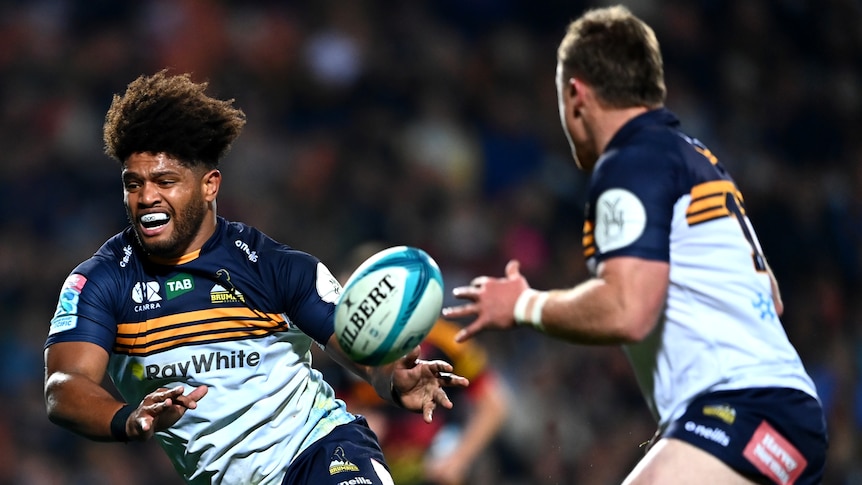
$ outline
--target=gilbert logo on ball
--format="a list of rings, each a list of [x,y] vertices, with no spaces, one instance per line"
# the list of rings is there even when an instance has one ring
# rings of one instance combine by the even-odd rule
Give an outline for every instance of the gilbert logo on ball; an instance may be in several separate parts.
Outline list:
[[[443,300],[443,279],[437,263],[423,250],[407,246],[398,246],[383,250],[371,256],[356,269],[348,280],[336,307],[335,322],[335,333],[341,347],[350,358],[360,364],[376,366],[392,362],[405,355],[427,336],[440,314]]]

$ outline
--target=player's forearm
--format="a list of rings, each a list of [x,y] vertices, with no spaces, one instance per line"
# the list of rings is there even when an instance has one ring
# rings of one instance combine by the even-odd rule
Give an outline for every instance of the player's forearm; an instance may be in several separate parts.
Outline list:
[[[364,371],[366,375],[366,379],[372,386],[380,398],[399,407],[403,407],[400,397],[394,386],[394,378],[393,374],[396,366],[394,363],[377,367],[364,367]]]
[[[326,345],[325,350],[330,357],[357,376],[371,384],[379,396],[385,400],[397,404],[401,404],[394,398],[392,386],[392,377],[395,367],[394,363],[376,367],[372,366],[360,365],[348,358],[333,335]]]
[[[45,391],[46,406],[48,417],[52,422],[90,439],[100,441],[114,441],[111,431],[111,421],[115,413],[125,404],[118,401],[106,390],[100,385],[84,377],[66,373],[56,372],[46,378]]]
[[[635,302],[626,300],[618,288],[602,279],[593,278],[571,289],[549,291],[541,311],[540,327],[546,334],[576,343],[601,345],[630,343],[638,341],[644,337],[650,328],[644,316],[633,306]]]

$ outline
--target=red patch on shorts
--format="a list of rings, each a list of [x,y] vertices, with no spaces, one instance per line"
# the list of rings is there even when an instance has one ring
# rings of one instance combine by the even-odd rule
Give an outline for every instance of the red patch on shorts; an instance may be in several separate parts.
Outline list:
[[[752,438],[747,445],[742,455],[751,462],[757,469],[776,483],[784,485],[791,485],[796,481],[807,465],[807,461],[797,449],[786,439],[766,422],[764,420],[755,431]]]

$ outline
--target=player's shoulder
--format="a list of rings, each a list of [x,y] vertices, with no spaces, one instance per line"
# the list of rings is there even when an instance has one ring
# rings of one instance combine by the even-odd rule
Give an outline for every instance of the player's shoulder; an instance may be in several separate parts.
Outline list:
[[[641,185],[644,180],[651,180],[673,193],[685,193],[694,185],[707,181],[730,177],[713,154],[703,143],[681,131],[679,121],[673,113],[663,108],[649,111],[634,118],[624,125],[612,139],[594,171],[593,180],[598,189],[616,186]]]
[[[129,227],[127,229],[111,237],[90,257],[82,262],[74,269],[73,273],[98,275],[111,274],[118,274],[122,269],[136,265],[142,257]]]
[[[223,223],[225,228],[223,237],[226,244],[237,248],[244,252],[253,259],[250,254],[253,250],[259,254],[266,252],[271,252],[282,253],[302,257],[307,257],[311,255],[303,251],[293,248],[289,244],[279,241],[272,237],[262,230],[251,225],[241,222],[220,219]]]
[[[221,236],[221,245],[235,258],[239,258],[259,267],[263,274],[268,274],[280,278],[286,275],[288,279],[305,274],[316,274],[318,266],[322,264],[318,257],[308,252],[293,247],[288,244],[277,240],[260,229],[245,223],[228,221],[220,219],[224,224],[224,230]]]
[[[685,141],[679,137],[679,121],[673,113],[665,108],[648,111],[631,119],[621,127],[609,142],[604,154],[597,167],[628,171],[633,170],[654,168],[656,164],[663,165],[679,160],[679,151],[684,148]]]
[[[69,274],[63,284],[61,292],[61,304],[63,298],[73,298],[76,303],[79,298],[86,298],[88,302],[101,301],[109,305],[123,294],[124,289],[140,275],[141,258],[144,257],[135,240],[130,227],[108,239],[94,254],[87,259],[78,264]],[[62,323],[64,319],[57,320]]]

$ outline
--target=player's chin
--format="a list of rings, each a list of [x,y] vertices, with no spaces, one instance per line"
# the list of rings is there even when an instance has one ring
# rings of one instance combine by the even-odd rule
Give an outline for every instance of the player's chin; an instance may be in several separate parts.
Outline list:
[[[139,233],[138,234],[141,245],[148,254],[155,256],[169,259],[177,256],[181,254],[179,246],[174,240],[169,233],[161,234],[154,236],[145,236]]]

